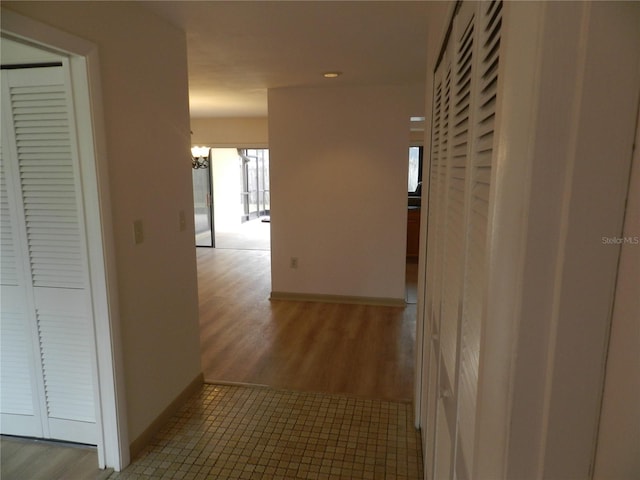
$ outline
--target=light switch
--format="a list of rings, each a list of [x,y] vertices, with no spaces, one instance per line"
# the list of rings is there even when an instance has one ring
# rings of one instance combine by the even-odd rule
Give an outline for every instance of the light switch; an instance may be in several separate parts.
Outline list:
[[[134,240],[134,244],[139,244],[143,243],[144,239],[143,225],[142,220],[135,220],[133,224]]]

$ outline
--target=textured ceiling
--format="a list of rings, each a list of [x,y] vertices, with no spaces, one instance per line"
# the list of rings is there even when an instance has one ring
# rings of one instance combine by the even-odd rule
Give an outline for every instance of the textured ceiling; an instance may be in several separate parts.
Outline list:
[[[186,32],[188,45],[189,81],[191,112],[192,117],[230,117],[267,116],[267,88],[301,86],[406,84],[414,87],[416,105],[422,106],[425,76],[428,2],[410,1],[260,1],[256,2],[234,1],[162,1],[143,4]],[[329,70],[343,71],[343,76],[333,80],[323,79],[322,73]]]

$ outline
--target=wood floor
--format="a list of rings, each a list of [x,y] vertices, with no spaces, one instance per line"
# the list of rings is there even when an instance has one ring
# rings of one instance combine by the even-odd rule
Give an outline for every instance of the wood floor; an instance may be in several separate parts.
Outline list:
[[[113,470],[99,470],[96,449],[91,447],[79,446],[72,447],[67,444],[45,441],[24,439],[13,437],[1,436],[0,441],[0,451],[1,461],[0,479],[5,480],[96,480],[108,478]]]
[[[412,397],[415,332],[415,304],[404,308],[286,301],[270,301],[270,256],[269,251],[198,249],[198,269],[202,364],[205,380],[259,384],[297,390],[348,394],[369,398],[410,401]]]

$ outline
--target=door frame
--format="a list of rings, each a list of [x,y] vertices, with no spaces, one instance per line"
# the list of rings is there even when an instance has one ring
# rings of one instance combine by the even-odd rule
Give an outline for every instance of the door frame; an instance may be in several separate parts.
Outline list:
[[[69,60],[74,108],[77,124],[78,147],[82,163],[81,167],[82,201],[84,206],[95,339],[95,349],[97,357],[97,402],[99,406],[97,454],[100,468],[109,467],[119,471],[128,465],[130,461],[120,329],[114,243],[109,184],[103,109],[100,79],[98,48],[92,43],[6,9],[2,9],[2,35],[29,45],[66,56]]]
[[[209,218],[209,229],[211,237],[211,245],[199,245],[197,239],[198,235],[197,226],[197,220],[194,219],[196,227],[195,240],[195,246],[199,248],[215,248],[215,229],[214,206],[213,177],[213,169],[212,148],[209,147],[208,162],[208,166],[205,168],[192,168],[192,180],[194,196],[194,215],[198,215],[195,213],[197,208],[195,199],[196,189],[194,174],[199,171],[204,170],[206,173],[208,185],[207,194],[208,198],[206,199]]]
[[[268,166],[265,173],[264,160],[264,154],[253,156],[248,155],[249,150],[268,150],[268,148],[263,148],[237,147],[238,153],[241,163],[241,173],[242,189],[247,191],[241,191],[243,202],[243,211],[241,219],[242,223],[259,218],[270,213],[270,208],[266,209],[265,192],[271,192],[265,186],[264,178],[266,172],[266,178],[269,178],[269,169]],[[250,200],[251,192],[248,185],[249,181],[248,163],[254,160],[256,161],[256,204],[257,210],[254,216],[250,209]],[[260,187],[260,173],[262,169],[263,181],[262,190]],[[262,166],[260,163],[262,160]]]

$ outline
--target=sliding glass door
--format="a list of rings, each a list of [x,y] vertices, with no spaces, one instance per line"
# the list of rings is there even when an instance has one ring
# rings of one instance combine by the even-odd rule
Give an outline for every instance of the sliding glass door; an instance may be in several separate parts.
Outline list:
[[[268,215],[270,211],[269,170],[269,153],[268,149],[239,149],[239,153],[241,162],[241,201],[243,210],[242,217],[242,222]]]
[[[192,169],[194,203],[195,225],[195,238],[197,247],[214,247],[213,222],[213,204],[212,185],[211,164],[210,159],[205,166],[200,166]]]

